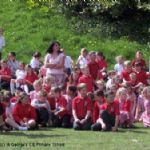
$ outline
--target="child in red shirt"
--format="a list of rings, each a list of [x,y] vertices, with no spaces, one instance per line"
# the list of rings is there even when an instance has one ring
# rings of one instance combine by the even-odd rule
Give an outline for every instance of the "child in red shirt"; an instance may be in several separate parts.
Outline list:
[[[98,76],[99,69],[99,65],[96,61],[96,54],[93,50],[92,53],[91,51],[89,55],[90,57],[90,62],[88,64],[90,75],[92,76],[93,80],[96,80]]]
[[[92,104],[91,100],[87,97],[87,88],[86,84],[82,83],[80,84],[79,84],[77,88],[78,88],[78,96],[73,99],[72,108],[73,120],[74,118],[73,128],[76,130],[89,130],[91,126],[92,121],[91,116],[92,108]]]
[[[94,92],[94,97],[95,101],[93,109],[93,112],[92,117],[93,115],[92,119],[93,117],[93,123],[96,123],[97,119],[99,118],[100,106],[105,102],[104,95],[103,91],[98,90]],[[91,127],[92,130],[95,130],[93,129],[95,128]]]
[[[29,103],[29,99],[26,93],[22,92],[22,94],[21,92],[18,98],[18,101],[15,106],[13,110],[13,117],[15,121],[16,122],[20,125],[28,128],[35,128],[36,124],[36,121],[37,117],[35,108],[30,105]]]
[[[116,101],[118,101],[120,109],[119,125],[124,128],[129,127],[133,126],[132,125],[131,118],[131,102],[128,98],[127,100],[127,90],[124,88],[120,88],[117,90],[116,97]]]
[[[109,91],[108,90],[105,96],[106,96],[106,101],[105,103],[101,105],[100,110],[101,110],[99,119],[98,119],[96,123],[97,123],[97,126],[98,130],[109,131],[116,131],[118,130],[119,118],[120,113],[119,106],[118,102],[114,101],[114,97],[115,97],[113,92]]]
[[[70,118],[71,120],[71,114],[70,114],[67,106],[67,104],[68,106],[67,101],[64,96],[61,95],[61,89],[58,87],[54,87],[50,90],[53,92],[55,100],[55,110],[52,111],[51,120],[52,118],[52,123],[54,127],[62,127],[67,128],[71,127]]]
[[[10,81],[12,76],[11,75],[11,71],[9,67],[8,68],[7,64],[5,60],[1,60],[1,64],[0,67],[1,65],[0,74],[0,85],[2,89],[9,89],[10,85]]]
[[[82,66],[81,70],[82,74],[83,75],[79,78],[78,83],[78,84],[83,83],[85,83],[87,87],[87,91],[89,92],[93,92],[94,85],[93,81],[94,82],[92,77],[91,76],[89,71],[89,67],[87,66]]]

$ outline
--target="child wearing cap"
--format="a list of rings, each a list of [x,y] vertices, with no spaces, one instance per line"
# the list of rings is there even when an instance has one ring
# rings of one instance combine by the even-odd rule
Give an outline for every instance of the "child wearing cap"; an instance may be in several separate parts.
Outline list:
[[[78,96],[73,99],[72,108],[73,120],[74,118],[73,128],[76,130],[90,130],[90,129],[92,122],[92,102],[87,96],[87,85],[84,83],[80,83],[82,84],[79,84],[77,88],[78,90]]]

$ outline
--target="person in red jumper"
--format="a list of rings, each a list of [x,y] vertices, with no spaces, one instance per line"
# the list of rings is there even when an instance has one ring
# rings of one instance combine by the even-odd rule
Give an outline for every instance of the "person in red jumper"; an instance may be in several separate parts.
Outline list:
[[[31,66],[27,64],[25,68],[26,72],[26,75],[24,80],[23,81],[23,86],[26,93],[29,94],[30,91],[34,90],[33,85],[34,81],[39,79],[38,78],[38,77],[31,67]]]
[[[137,51],[135,55],[135,58],[132,62],[132,66],[134,67],[136,63],[140,63],[143,70],[147,69],[146,68],[146,63],[144,59],[143,58],[143,53],[141,51]]]
[[[93,117],[93,123],[96,123],[97,119],[99,118],[100,106],[105,102],[104,95],[103,91],[98,90],[94,92],[94,96],[95,102],[93,108],[93,112],[92,117],[93,115],[92,119]]]
[[[51,90],[55,99],[55,110],[52,111],[51,117],[52,123],[54,127],[62,127],[67,128],[71,127],[71,123],[70,121],[71,117],[71,113],[70,115],[67,105],[68,107],[67,101],[64,96],[61,95],[61,89],[58,87],[53,87]]]
[[[96,52],[93,51],[89,53],[90,58],[90,62],[88,64],[90,75],[92,76],[93,80],[96,80],[98,76],[99,70],[99,65],[96,61]]]
[[[90,74],[89,69],[89,67],[85,65],[84,67],[84,65],[82,66],[81,67],[82,76],[79,78],[78,83],[78,84],[83,83],[85,83],[87,87],[87,91],[89,92],[93,92],[94,88],[94,83],[93,79]]]
[[[99,118],[96,123],[94,127],[93,128],[94,131],[102,130],[105,131],[116,131],[118,130],[119,118],[120,112],[119,107],[119,103],[116,101],[114,101],[115,96],[113,92],[109,91],[107,91],[105,95],[106,99],[106,102],[105,103],[101,105],[100,110],[100,114]]]
[[[30,105],[29,103],[29,99],[26,93],[22,92],[22,94],[21,92],[18,98],[18,101],[15,106],[13,110],[13,117],[16,122],[17,123],[22,126],[26,127],[30,129],[32,129],[36,127],[36,121],[37,117],[35,108]]]
[[[92,111],[92,102],[87,96],[87,85],[84,83],[80,83],[82,84],[79,84],[77,88],[78,90],[78,96],[73,99],[72,108],[73,120],[74,118],[73,128],[76,130],[89,130],[91,126],[92,122],[92,116],[91,118],[92,114],[91,115]]]
[[[0,64],[1,62],[0,67],[1,65],[0,74],[0,87],[3,89],[9,89],[11,77],[12,77],[11,71],[9,67],[8,68],[7,64],[5,60],[1,60]]]
[[[144,85],[148,85],[147,79],[149,78],[149,73],[148,73],[142,69],[142,65],[140,63],[136,62],[134,66],[134,72],[136,73],[137,81],[137,85],[139,83],[143,83]]]

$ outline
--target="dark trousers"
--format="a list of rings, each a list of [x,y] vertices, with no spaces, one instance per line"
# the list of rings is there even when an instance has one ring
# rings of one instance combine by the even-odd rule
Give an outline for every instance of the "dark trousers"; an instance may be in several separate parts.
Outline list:
[[[37,116],[37,123],[39,124],[43,124],[43,125],[47,123],[48,123],[49,118],[49,114],[47,109],[45,108],[38,108],[37,110],[36,108]]]
[[[10,90],[10,82],[6,81],[3,81],[3,79],[0,83],[0,87],[1,89]]]
[[[105,110],[101,112],[101,118],[106,125],[106,130],[104,131],[111,131],[113,126],[115,125],[115,117],[111,115]],[[91,130],[95,131],[99,131],[102,130],[101,124],[100,123],[96,123],[91,126]]]
[[[59,127],[68,128],[72,127],[71,120],[71,115],[64,115],[61,119],[59,116],[54,114],[53,112],[51,115],[51,118],[53,127]]]
[[[92,122],[91,119],[89,119],[83,124],[82,124],[74,122],[73,125],[74,130],[90,130]]]

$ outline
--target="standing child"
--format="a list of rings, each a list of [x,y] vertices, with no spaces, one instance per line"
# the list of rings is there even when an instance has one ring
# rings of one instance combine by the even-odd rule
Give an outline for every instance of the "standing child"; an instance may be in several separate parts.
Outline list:
[[[41,62],[40,63],[41,53],[39,52],[35,52],[33,55],[32,60],[31,58],[30,64],[33,70],[37,72],[38,73],[40,68]]]
[[[117,75],[121,75],[122,72],[124,68],[124,59],[122,55],[120,55],[116,57],[116,60],[117,64],[115,64],[114,69]]]
[[[82,48],[80,54],[80,56],[78,58],[77,63],[76,63],[79,68],[83,65],[87,65],[89,60],[88,59],[88,52],[86,48]]]
[[[87,90],[88,92],[92,92],[94,89],[94,83],[93,79],[90,74],[89,69],[89,67],[87,66],[82,66],[81,70],[82,74],[83,75],[79,77],[78,84],[83,83],[85,83],[87,86]]]
[[[5,45],[5,39],[3,35],[4,30],[1,28],[0,29],[0,61],[2,58],[2,52]]]
[[[92,122],[91,111],[92,113],[92,104],[91,100],[87,97],[87,88],[86,84],[82,83],[80,84],[79,84],[77,88],[78,88],[78,96],[74,98],[72,105],[72,112],[74,121],[73,126],[74,129],[77,130],[89,130],[91,126]]]
[[[90,60],[88,64],[90,75],[92,76],[93,80],[96,80],[98,76],[99,70],[99,65],[96,61],[96,52],[92,51],[89,53]]]

